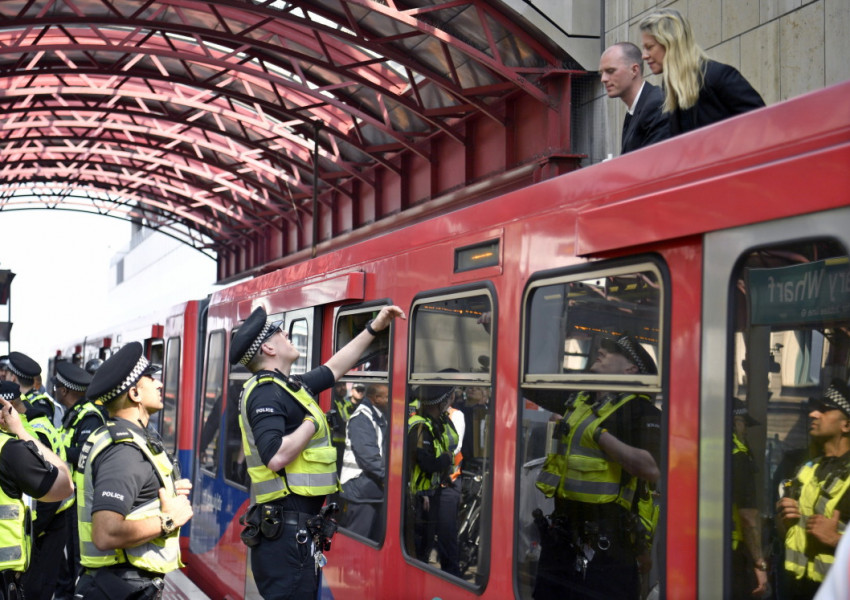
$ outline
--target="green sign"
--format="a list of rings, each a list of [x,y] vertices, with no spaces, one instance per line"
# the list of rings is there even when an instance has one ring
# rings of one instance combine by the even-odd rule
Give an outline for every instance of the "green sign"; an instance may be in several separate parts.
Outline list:
[[[811,323],[850,318],[850,269],[847,257],[839,257],[821,261],[784,267],[748,270],[749,309],[750,323],[754,325],[765,325]]]

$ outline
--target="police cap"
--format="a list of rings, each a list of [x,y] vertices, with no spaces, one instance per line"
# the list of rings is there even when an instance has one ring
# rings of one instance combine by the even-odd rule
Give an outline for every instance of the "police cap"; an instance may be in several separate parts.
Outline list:
[[[424,385],[420,387],[419,399],[423,405],[433,405],[443,403],[450,399],[456,388],[454,385]],[[451,368],[447,368],[439,371],[441,373],[458,373],[457,369]]]
[[[78,392],[85,392],[92,379],[92,375],[87,372],[73,363],[63,361],[56,363],[55,368],[56,374],[53,380],[54,384],[62,386],[70,390]]]
[[[230,363],[246,365],[254,358],[264,341],[281,325],[280,321],[270,323],[267,319],[267,313],[263,307],[257,307],[244,322],[232,339],[229,355]]]
[[[836,378],[832,380],[830,385],[821,399],[812,401],[814,408],[821,411],[828,410],[840,410],[850,417],[850,389],[844,381]]]
[[[153,375],[161,369],[160,365],[151,364],[143,354],[143,346],[138,342],[131,342],[123,347],[107,360],[103,364],[95,373],[87,390],[87,398],[106,404],[125,393],[143,377]]]
[[[743,418],[746,426],[754,426],[759,425],[759,422],[750,415],[746,403],[738,398],[733,398],[733,416]]]
[[[9,355],[9,370],[19,378],[32,379],[41,374],[41,368],[35,360],[24,354],[19,352],[11,352]]]
[[[601,344],[602,348],[609,352],[615,352],[624,356],[633,364],[637,367],[640,374],[657,374],[657,368],[653,359],[640,343],[631,336],[626,334],[621,336],[615,340],[606,338],[602,339]]]
[[[0,398],[10,402],[20,399],[21,394],[20,389],[18,384],[10,381],[0,381]]]

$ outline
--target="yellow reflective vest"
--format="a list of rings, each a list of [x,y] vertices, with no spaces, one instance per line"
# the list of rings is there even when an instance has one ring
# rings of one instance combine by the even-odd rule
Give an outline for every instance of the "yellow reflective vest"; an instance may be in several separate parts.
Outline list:
[[[31,555],[31,526],[32,522],[28,507],[22,498],[11,498],[0,487],[0,571],[9,570],[23,572],[28,568]],[[0,453],[7,442],[16,438],[0,431]]]
[[[446,453],[453,456],[453,450],[459,442],[459,437],[451,421],[445,416],[441,435],[437,435],[434,429],[432,420],[417,414],[410,417],[408,421],[408,431],[419,425],[424,425],[431,434],[435,459]],[[429,473],[423,470],[417,460],[414,464],[409,482],[410,490],[414,495],[440,486],[442,473],[438,472]],[[452,472],[455,467],[453,460],[452,467]]]
[[[733,521],[732,544],[733,551],[735,550],[743,540],[743,530],[737,505],[733,504],[732,513]],[[732,455],[743,454],[749,455],[749,448],[739,439],[737,435],[732,433],[733,447]]]
[[[249,378],[244,384],[240,401],[239,423],[242,436],[242,444],[251,483],[251,503],[264,503],[293,494],[311,497],[322,496],[339,491],[339,480],[336,467],[337,451],[332,444],[330,428],[323,412],[313,397],[302,387],[295,391],[287,385],[288,381],[267,372]],[[259,385],[279,384],[287,393],[303,406],[316,421],[318,427],[305,448],[292,462],[286,465],[283,477],[272,471],[261,461],[247,413],[250,396]]]
[[[801,485],[798,503],[801,516],[797,524],[790,527],[786,533],[785,542],[785,568],[797,579],[809,579],[815,582],[822,582],[834,561],[834,549],[831,553],[822,552],[816,554],[807,548],[806,520],[813,515],[818,514],[831,518],[839,501],[850,487],[850,470],[846,468],[820,482],[815,475],[820,459],[816,459],[807,463],[801,468],[796,477]],[[841,514],[838,529],[839,533],[844,533],[848,517]]]
[[[547,496],[593,504],[617,503],[627,510],[631,510],[638,478],[631,477],[625,485],[621,485],[622,465],[608,458],[597,442],[600,432],[599,426],[612,414],[630,401],[643,401],[640,396],[633,394],[606,394],[600,402],[594,404],[587,392],[580,392],[570,400],[565,418],[565,423],[559,426],[558,451],[547,456],[535,486]]]
[[[167,452],[153,450],[146,439],[135,430],[115,421],[109,420],[106,425],[97,429],[84,444],[79,461],[83,484],[77,488],[80,551],[82,567],[99,568],[128,562],[136,568],[164,574],[182,567],[179,544],[179,528],[167,536],[161,536],[133,548],[110,550],[98,550],[92,540],[92,507],[94,491],[93,471],[92,466],[98,455],[112,444],[129,443],[138,447],[153,466],[167,494],[176,495],[173,474],[173,466]],[[162,515],[159,496],[135,508],[126,516],[126,520],[140,520]]]

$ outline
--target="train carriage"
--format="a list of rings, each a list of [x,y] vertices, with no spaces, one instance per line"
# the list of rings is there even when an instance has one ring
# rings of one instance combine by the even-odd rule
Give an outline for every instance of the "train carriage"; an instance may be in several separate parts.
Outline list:
[[[322,598],[531,598],[545,544],[537,524],[552,504],[535,486],[566,397],[579,390],[646,393],[661,414],[660,480],[649,493],[658,513],[643,579],[644,592],[668,598],[729,598],[732,586],[733,481],[730,468],[733,400],[743,400],[758,423],[747,433],[758,471],[755,489],[774,597],[782,597],[781,544],[771,524],[776,485],[806,453],[807,400],[850,371],[850,273],[847,253],[850,241],[850,82],[710,126],[637,152],[474,205],[355,242],[320,245],[319,255],[212,293],[199,331],[197,364],[182,363],[182,369],[197,369],[198,396],[180,396],[178,440],[181,462],[190,457],[195,514],[186,537],[188,573],[213,598],[257,598],[237,520],[249,504],[247,482],[236,415],[239,392],[248,373],[226,363],[231,336],[256,306],[264,306],[271,318],[281,318],[302,355],[293,372],[303,372],[324,362],[388,302],[402,306],[409,318],[394,323],[342,382],[388,384],[391,398],[388,468],[379,532],[366,538],[345,529],[345,502],[323,577]],[[435,553],[417,555],[415,514],[410,508],[407,418],[429,386],[451,387],[465,421],[460,506],[456,524],[461,574],[444,572]],[[657,365],[656,374],[596,375],[587,371],[603,339],[626,333],[638,340]],[[330,409],[331,390],[319,398]],[[173,368],[166,358],[165,382]]]

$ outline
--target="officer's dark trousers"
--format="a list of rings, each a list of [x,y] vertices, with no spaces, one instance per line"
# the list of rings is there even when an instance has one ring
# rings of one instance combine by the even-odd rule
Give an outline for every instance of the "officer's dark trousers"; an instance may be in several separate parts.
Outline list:
[[[21,588],[21,583],[22,573],[9,570],[4,571],[0,571],[0,581],[2,581],[2,589],[0,589],[0,600],[25,600]]]
[[[566,598],[573,600],[639,600],[639,574],[634,554],[613,542],[608,552],[597,551],[588,563],[586,571],[575,570],[577,554],[566,540],[553,540],[541,546],[541,554],[533,597],[537,600],[562,600]]]
[[[250,549],[251,566],[257,587],[264,600],[314,600],[317,594],[318,576],[315,566],[312,539],[306,539],[302,544],[295,538],[298,532],[305,529],[306,521],[313,515],[287,512],[279,538],[273,540],[260,536],[258,545]],[[298,518],[292,518],[297,514]]]
[[[75,592],[75,598],[82,600],[162,600],[163,579],[164,575],[139,570],[123,564],[86,571],[79,578]]]
[[[54,593],[54,600],[69,600],[73,598],[77,579],[80,569],[79,543],[76,504],[62,513],[66,516],[66,536],[65,559],[60,565],[60,571],[58,576]]]
[[[29,568],[23,577],[22,583],[25,590],[27,600],[51,600],[56,586],[60,563],[65,559],[64,550],[67,539],[66,518],[65,511],[53,516],[34,541],[31,561]]]

